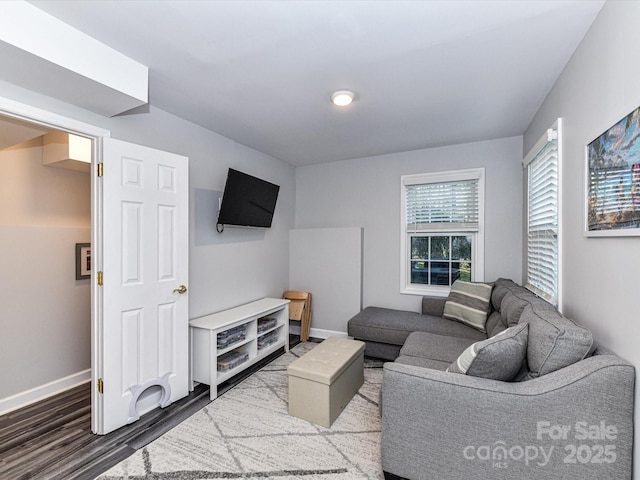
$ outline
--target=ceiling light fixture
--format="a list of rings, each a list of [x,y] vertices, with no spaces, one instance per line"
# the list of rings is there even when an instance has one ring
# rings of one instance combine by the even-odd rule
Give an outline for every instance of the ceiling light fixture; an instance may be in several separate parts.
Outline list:
[[[331,100],[334,105],[339,106],[346,106],[350,104],[354,101],[355,97],[354,92],[346,90],[335,91],[331,96]]]

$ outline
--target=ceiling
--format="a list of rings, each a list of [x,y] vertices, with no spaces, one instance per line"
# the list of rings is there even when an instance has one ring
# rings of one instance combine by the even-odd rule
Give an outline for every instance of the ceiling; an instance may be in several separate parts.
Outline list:
[[[519,135],[523,134],[542,102],[603,5],[604,0],[540,1],[455,1],[236,1],[34,0],[30,3],[149,67],[149,103],[154,106],[296,166]],[[329,94],[338,89],[351,89],[358,95],[351,107],[341,108],[330,105]]]

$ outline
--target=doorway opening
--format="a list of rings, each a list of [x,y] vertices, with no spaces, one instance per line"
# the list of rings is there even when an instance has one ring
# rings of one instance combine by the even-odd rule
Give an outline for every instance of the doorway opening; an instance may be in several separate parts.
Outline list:
[[[94,376],[95,355],[93,336],[96,323],[94,293],[95,285],[86,269],[99,263],[99,239],[95,231],[99,221],[95,207],[97,196],[94,167],[98,160],[100,139],[110,135],[108,131],[0,97],[0,152],[3,187],[0,194],[4,208],[0,217],[1,241],[10,242],[2,251],[12,268],[4,269],[8,286],[14,292],[6,292],[11,305],[7,307],[5,344],[0,349],[1,365],[12,370],[5,378],[11,378],[0,389],[0,414],[12,411],[90,381]],[[83,141],[84,159],[77,158],[74,140]],[[93,245],[91,253],[85,248],[81,257],[76,260],[77,245]],[[84,261],[84,277],[76,278],[77,261]],[[21,375],[14,374],[19,367]]]

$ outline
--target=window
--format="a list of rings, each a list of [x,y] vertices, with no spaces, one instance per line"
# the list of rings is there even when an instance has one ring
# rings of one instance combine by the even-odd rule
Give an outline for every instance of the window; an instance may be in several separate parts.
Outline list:
[[[405,176],[401,177],[402,193],[401,285],[401,293],[423,294],[447,295],[451,285],[456,279],[478,281],[483,278],[483,251],[484,169],[465,170]]]
[[[559,180],[558,135],[559,129],[556,125],[553,129],[549,129],[525,158],[524,165],[526,169],[527,183],[527,279],[526,284],[527,288],[557,306],[559,297]]]

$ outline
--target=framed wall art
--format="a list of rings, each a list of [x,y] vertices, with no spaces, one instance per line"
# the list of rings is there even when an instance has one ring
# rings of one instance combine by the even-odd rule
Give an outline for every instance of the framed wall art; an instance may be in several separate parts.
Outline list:
[[[640,236],[640,127],[639,123],[640,107],[638,107],[587,145],[586,150],[585,188],[586,192],[585,219],[585,236]]]
[[[76,243],[75,248],[76,270],[76,280],[86,279],[90,278],[91,274],[91,243]]]

